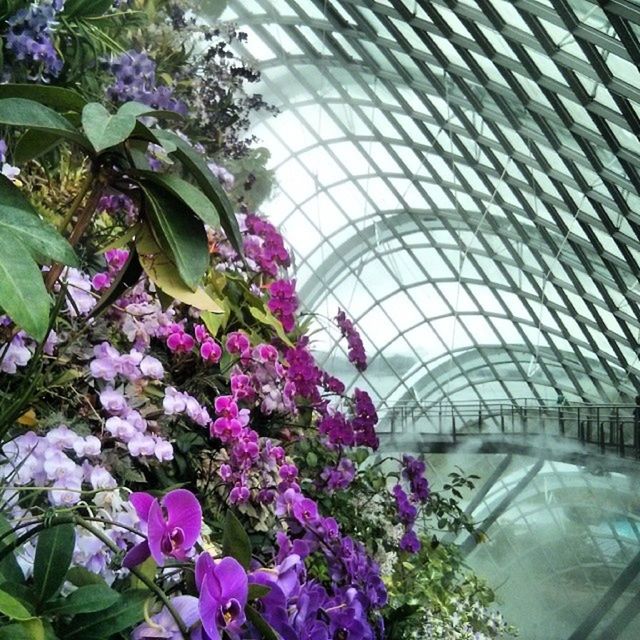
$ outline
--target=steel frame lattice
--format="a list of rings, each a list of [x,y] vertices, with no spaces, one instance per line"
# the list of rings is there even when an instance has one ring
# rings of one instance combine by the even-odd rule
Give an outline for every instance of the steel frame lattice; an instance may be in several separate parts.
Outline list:
[[[381,406],[416,398],[427,405],[445,399],[532,396],[543,400],[561,390],[568,399],[600,402],[629,400],[640,386],[640,292],[638,285],[640,249],[640,4],[631,1],[549,0],[240,0],[231,2],[222,18],[235,21],[250,35],[244,53],[255,57],[263,74],[263,94],[283,110],[278,119],[259,122],[256,132],[274,154],[280,193],[265,209],[286,230],[296,258],[300,298],[308,311],[334,314],[338,305],[348,309],[366,336],[371,366],[363,376],[353,376],[350,382],[370,389]],[[344,366],[336,333],[326,333],[324,345],[334,368]]]

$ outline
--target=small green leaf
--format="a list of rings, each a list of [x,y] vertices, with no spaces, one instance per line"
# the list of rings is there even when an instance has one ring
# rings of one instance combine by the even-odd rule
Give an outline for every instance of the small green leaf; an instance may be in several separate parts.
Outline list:
[[[275,632],[256,609],[250,605],[246,605],[245,609],[245,613],[248,619],[259,632],[264,640],[278,640],[278,636]]]
[[[58,146],[64,141],[63,137],[56,133],[49,133],[28,128],[18,140],[13,153],[13,161],[19,165],[23,164],[44,155]]]
[[[93,614],[82,614],[75,617],[63,635],[66,640],[103,640],[125,630],[141,621],[144,616],[144,603],[150,593],[145,590],[130,590],[121,594],[120,600],[97,616]]]
[[[40,532],[37,541],[34,565],[34,589],[38,602],[44,602],[56,594],[63,583],[72,558],[75,542],[75,529],[72,523],[55,524],[55,519],[52,526]]]
[[[208,167],[204,159],[186,142],[174,133],[167,131],[156,131],[157,137],[162,140],[163,145],[168,142],[172,143],[176,146],[175,155],[185,168],[193,177],[206,196],[213,202],[220,217],[220,223],[232,245],[241,254],[243,242],[233,206],[217,178]]]
[[[259,584],[254,583],[249,585],[248,598],[250,600],[258,599],[263,597],[267,595],[271,591],[271,587],[267,585]]]
[[[0,99],[0,124],[19,127],[58,134],[66,139],[77,143],[86,148],[90,146],[86,138],[79,133],[67,119],[53,110],[36,101],[20,98]]]
[[[38,341],[44,339],[48,328],[50,299],[45,287],[40,269],[32,257],[28,248],[12,233],[6,231],[0,234],[0,305],[18,326],[23,329]]]
[[[207,238],[203,223],[192,215],[182,202],[170,193],[156,185],[146,184],[144,188],[144,192],[147,203],[147,212],[152,223],[153,236],[158,239],[161,246],[168,252],[172,262],[176,265],[179,274],[183,281],[192,291],[196,291],[209,264],[209,254]]]
[[[80,587],[90,585],[107,585],[101,576],[89,571],[83,567],[75,566],[70,568],[66,577],[73,585]]]
[[[111,115],[103,105],[94,102],[86,105],[82,112],[82,124],[86,135],[97,153],[121,143],[127,139],[133,131],[136,125],[136,119],[133,115],[119,114]]]
[[[113,0],[67,0],[63,10],[63,15],[68,18],[84,18],[101,16],[108,12],[113,5]]]
[[[188,182],[172,174],[162,174],[151,172],[144,172],[143,179],[160,185],[179,199],[198,217],[206,224],[213,228],[218,228],[220,224],[220,220],[216,209],[212,202],[206,197],[202,191]]]
[[[24,580],[24,576],[13,552],[5,556],[0,563],[0,576],[9,582],[22,583]],[[0,536],[12,530],[10,522],[0,513]],[[15,539],[14,533],[4,537],[0,543],[0,552],[7,545],[12,543]]]
[[[58,599],[47,606],[46,611],[48,614],[65,615],[96,612],[101,611],[115,604],[119,598],[119,594],[104,583],[102,584],[94,584],[82,586],[65,598]]]
[[[222,548],[224,556],[230,556],[234,558],[246,569],[248,569],[251,561],[251,545],[250,540],[242,524],[231,510],[227,510],[223,533]]]
[[[263,324],[273,328],[280,339],[288,345],[293,346],[291,341],[286,334],[281,322],[268,310],[254,307],[250,307],[249,310],[252,316],[257,320]]]
[[[4,176],[0,175],[0,235],[8,232],[17,237],[26,247],[30,249],[35,259],[42,263],[52,260],[68,265],[78,265],[78,260],[73,249],[66,239],[50,224],[40,219],[37,213],[23,193],[9,180]]]
[[[12,620],[27,620],[33,617],[33,612],[29,610],[25,604],[5,591],[0,589],[0,612]]]
[[[226,299],[217,300],[217,301],[222,309],[223,313],[214,313],[204,312],[201,314],[201,318],[211,335],[215,337],[220,329],[226,327],[226,325],[230,316],[230,308]]]
[[[155,578],[158,565],[154,558],[149,557],[137,567],[137,571],[141,573],[148,578],[153,581]],[[131,586],[135,589],[149,589],[142,580],[135,575],[131,576]]]

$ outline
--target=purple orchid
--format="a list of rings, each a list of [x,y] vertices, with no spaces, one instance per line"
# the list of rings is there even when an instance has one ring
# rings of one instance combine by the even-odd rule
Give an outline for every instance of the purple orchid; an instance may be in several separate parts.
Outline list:
[[[196,640],[221,640],[221,633],[224,632],[233,639],[239,638],[238,633],[246,619],[245,612],[248,596],[248,577],[245,571],[238,561],[231,557],[226,557],[215,562],[208,553],[201,553],[196,562],[195,577],[200,596],[199,601],[199,610],[202,623],[201,635],[197,631]]]
[[[199,502],[189,490],[178,489],[168,493],[160,500],[145,492],[131,493],[130,500],[142,522],[147,525],[147,539],[132,548],[125,556],[123,566],[130,568],[139,564],[151,556],[161,566],[168,556],[182,561],[198,539],[201,530],[202,512]]]

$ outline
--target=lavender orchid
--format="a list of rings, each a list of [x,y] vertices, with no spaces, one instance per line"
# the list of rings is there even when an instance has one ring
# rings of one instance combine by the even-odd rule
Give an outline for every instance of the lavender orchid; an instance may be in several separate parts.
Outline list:
[[[148,539],[133,547],[124,558],[123,565],[128,568],[138,565],[150,556],[161,566],[168,556],[183,561],[198,538],[201,530],[202,512],[199,502],[189,490],[178,489],[168,493],[160,500],[145,492],[136,492],[131,494],[130,501],[142,522],[146,524]]]

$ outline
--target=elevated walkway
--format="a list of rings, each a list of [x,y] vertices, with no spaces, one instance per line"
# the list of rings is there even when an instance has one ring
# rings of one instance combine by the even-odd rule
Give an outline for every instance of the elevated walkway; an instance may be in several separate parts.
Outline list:
[[[442,453],[453,451],[524,454],[581,465],[594,465],[610,471],[638,471],[640,463],[640,424],[634,423],[634,404],[557,404],[543,405],[530,399],[520,399],[513,402],[493,401],[423,406],[416,402],[379,410],[380,420],[377,430],[382,450],[413,451],[420,453]]]

